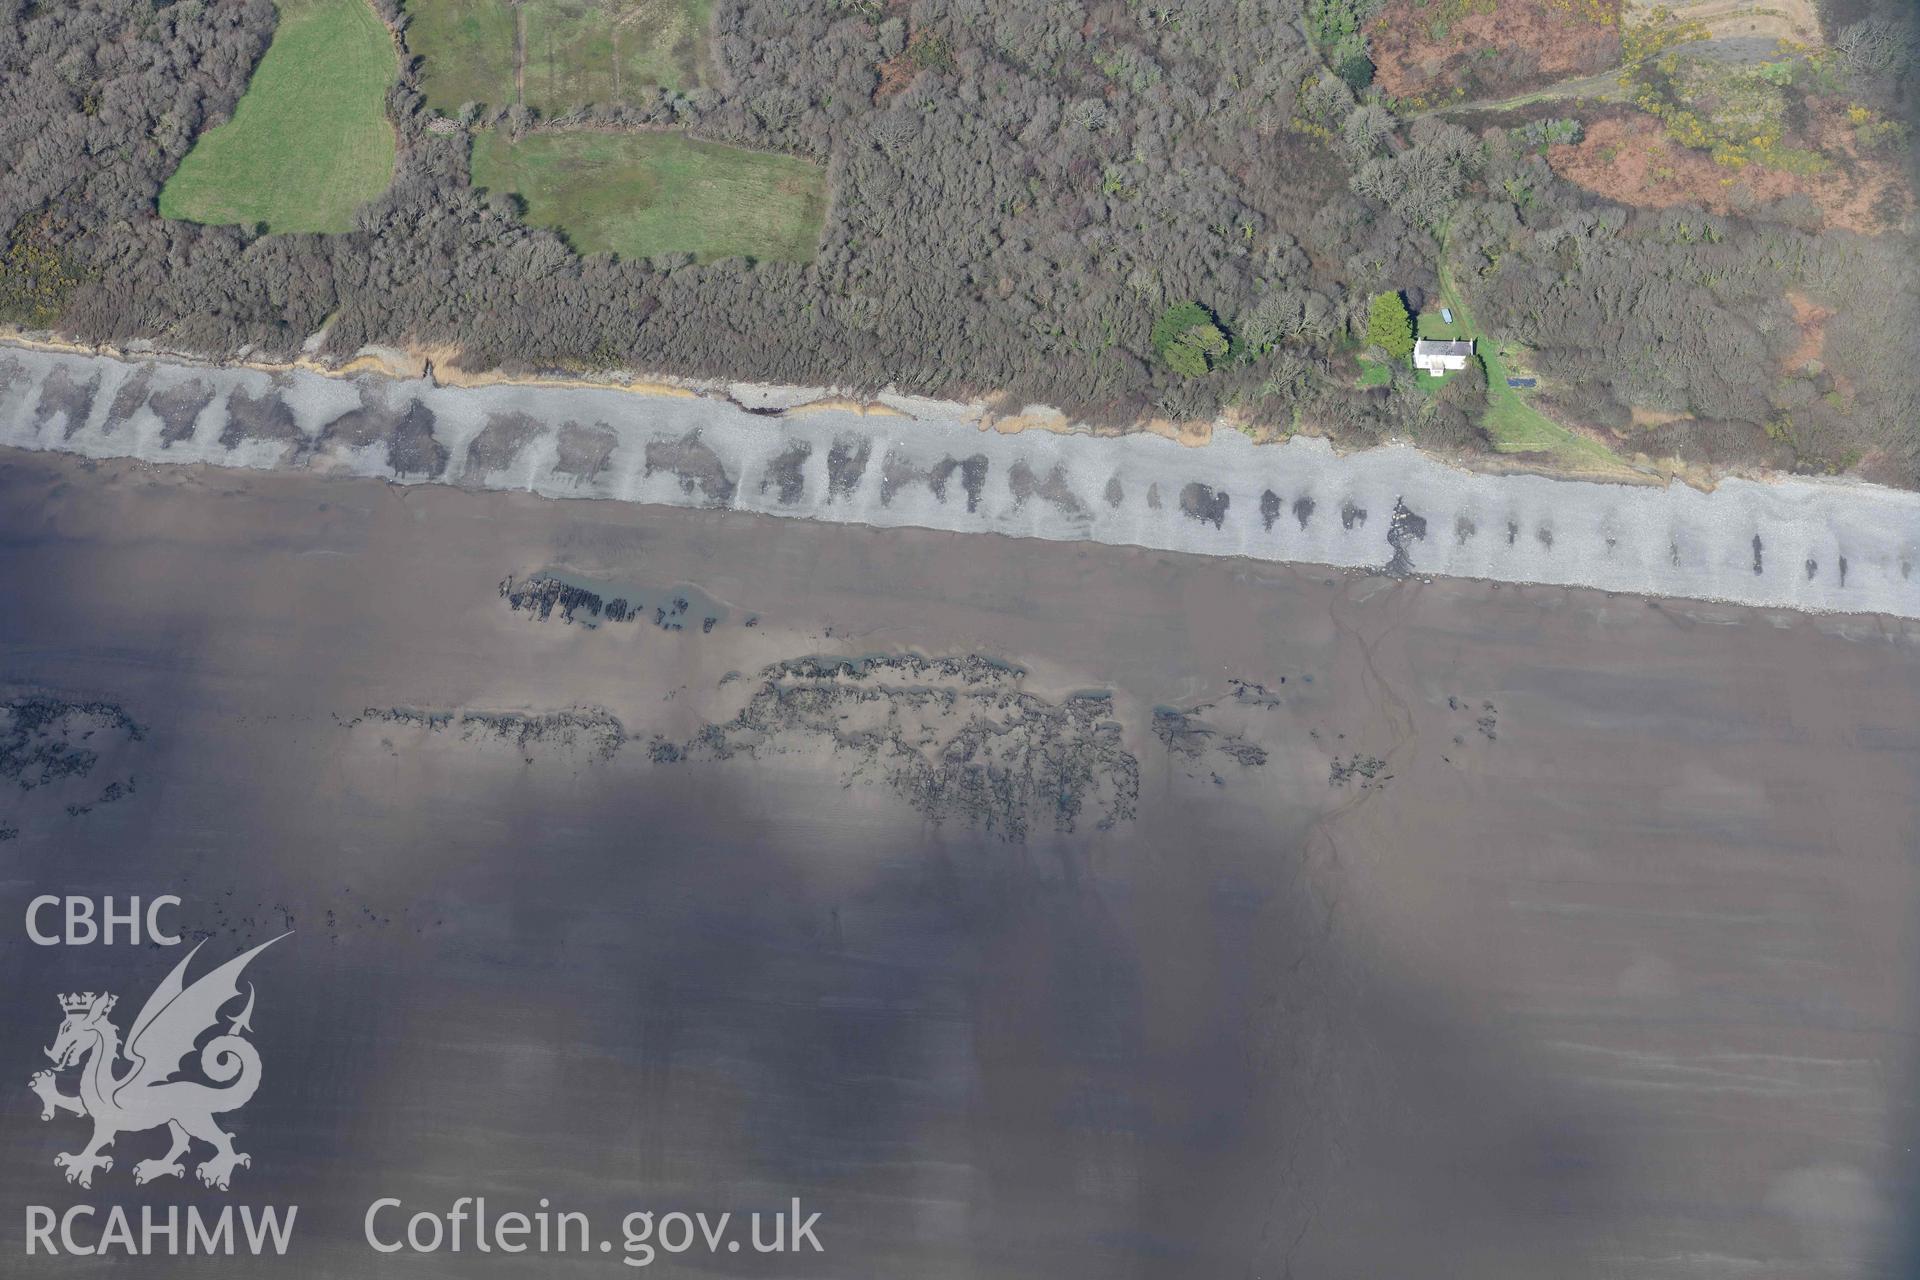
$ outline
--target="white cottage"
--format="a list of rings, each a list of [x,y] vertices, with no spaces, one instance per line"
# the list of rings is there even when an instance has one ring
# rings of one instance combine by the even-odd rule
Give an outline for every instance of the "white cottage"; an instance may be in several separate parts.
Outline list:
[[[1473,353],[1473,340],[1438,340],[1418,339],[1415,345],[1413,360],[1414,366],[1438,378],[1444,372],[1464,369]]]

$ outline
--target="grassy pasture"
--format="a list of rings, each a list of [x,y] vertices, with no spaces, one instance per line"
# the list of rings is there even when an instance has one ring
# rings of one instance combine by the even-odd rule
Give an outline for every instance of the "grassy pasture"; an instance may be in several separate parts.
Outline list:
[[[500,107],[519,101],[515,87],[516,15],[512,0],[416,0],[408,6],[410,23],[406,34],[410,51],[422,58],[421,81],[429,105],[451,116],[469,101]]]
[[[386,114],[385,96],[397,73],[397,53],[390,33],[365,0],[278,0],[280,23],[231,120],[204,133],[162,189],[158,204],[162,216],[213,225],[264,223],[271,232],[341,232],[350,229],[355,209],[380,194],[391,180],[396,150],[394,130]]]
[[[411,0],[409,46],[424,59],[423,78],[429,105],[450,115],[470,100],[496,107],[520,102],[551,117],[582,106],[627,102],[655,86],[689,91],[707,81],[707,38],[712,0]]]
[[[825,211],[825,171],[807,161],[692,140],[670,133],[606,133],[584,132],[532,133],[515,142],[496,131],[477,136],[471,161],[474,185],[520,197],[529,223],[558,229],[581,253],[609,252],[632,259],[685,251],[704,261],[736,256],[803,262],[814,255]]]

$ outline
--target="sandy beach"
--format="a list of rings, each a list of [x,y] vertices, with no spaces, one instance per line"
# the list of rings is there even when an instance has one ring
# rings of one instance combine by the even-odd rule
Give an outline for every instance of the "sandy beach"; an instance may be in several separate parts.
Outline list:
[[[1920,825],[1920,631],[1913,622],[1463,580],[1431,581],[1135,546],[778,518],[719,503],[683,509],[294,470],[172,466],[17,449],[0,452],[0,666],[11,745],[0,822],[10,918],[37,892],[179,894],[181,922],[220,956],[293,929],[252,971],[265,1084],[234,1124],[252,1158],[231,1199],[302,1206],[295,1248],[249,1275],[529,1275],[525,1259],[369,1253],[361,1217],[376,1196],[442,1209],[460,1194],[523,1207],[540,1196],[614,1220],[628,1207],[742,1210],[800,1199],[823,1214],[818,1257],[661,1260],[667,1274],[978,1276],[1874,1277],[1910,1268],[1920,904],[1912,834]],[[173,956],[32,946],[10,928],[0,948],[14,1087],[0,1091],[0,1187],[8,1204],[180,1203],[199,1187],[65,1184],[51,1164],[77,1122],[43,1122],[24,1084],[71,988],[143,994]],[[0,1218],[9,1275],[67,1275],[74,1259],[23,1258],[18,1210]],[[620,1273],[619,1255],[542,1257],[538,1274]],[[142,1275],[205,1275],[198,1261],[147,1259]]]

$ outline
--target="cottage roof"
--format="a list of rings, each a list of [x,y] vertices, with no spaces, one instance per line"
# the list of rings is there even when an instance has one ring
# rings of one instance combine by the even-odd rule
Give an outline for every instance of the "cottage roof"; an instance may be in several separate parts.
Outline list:
[[[1440,340],[1418,339],[1415,346],[1415,357],[1465,357],[1473,354],[1473,340]]]

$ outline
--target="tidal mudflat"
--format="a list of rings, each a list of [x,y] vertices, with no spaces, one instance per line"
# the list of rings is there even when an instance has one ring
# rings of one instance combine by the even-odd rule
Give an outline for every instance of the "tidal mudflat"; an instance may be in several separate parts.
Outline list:
[[[0,350],[0,445],[168,463],[361,474],[408,484],[437,483],[890,527],[916,527],[1519,583],[1582,585],[1616,592],[1920,618],[1920,494],[1807,479],[1725,482],[1715,491],[1468,473],[1402,447],[1341,457],[1319,440],[1260,446],[1229,430],[1201,449],[1147,434],[1101,437],[983,431],[964,406],[886,396],[882,414],[792,403],[796,395],[765,388],[673,396],[559,385],[434,386],[428,382],[182,365],[12,348]]]
[[[1086,542],[1004,539],[281,471],[249,471],[10,451],[0,457],[0,820],[9,920],[35,892],[180,894],[182,924],[218,954],[294,929],[252,972],[264,1085],[233,1123],[252,1158],[231,1199],[302,1207],[289,1256],[246,1264],[255,1275],[523,1275],[525,1259],[445,1253],[396,1261],[366,1249],[361,1216],[377,1196],[442,1209],[463,1194],[522,1209],[543,1197],[612,1223],[628,1209],[819,1209],[823,1255],[780,1259],[779,1274],[943,1276],[1886,1276],[1910,1265],[1920,906],[1912,833],[1920,827],[1920,630],[1900,620],[1631,598],[1572,588],[1394,578]],[[67,1275],[74,1260],[23,1257],[19,1204],[183,1202],[199,1187],[132,1186],[123,1166],[83,1193],[52,1167],[74,1121],[43,1124],[25,1083],[71,989],[142,995],[172,961],[163,952],[33,947],[11,925],[0,937],[0,986],[16,1087],[0,1091],[0,1246],[12,1275]],[[606,1274],[619,1260],[548,1255],[539,1274]],[[201,1275],[201,1261],[146,1259],[140,1274]],[[715,1263],[729,1274],[772,1274],[752,1256]]]

